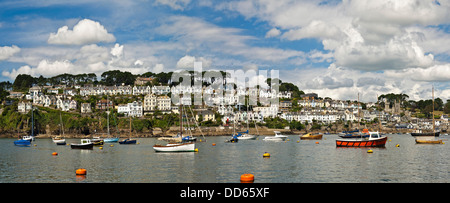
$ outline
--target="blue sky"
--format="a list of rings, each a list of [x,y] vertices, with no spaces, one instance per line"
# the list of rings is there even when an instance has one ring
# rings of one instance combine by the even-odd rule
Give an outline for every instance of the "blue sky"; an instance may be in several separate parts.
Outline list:
[[[42,75],[48,77],[68,72],[74,74],[88,72],[101,73],[110,70],[130,71],[135,74],[149,72],[167,72],[182,69],[192,69],[194,61],[202,61],[203,69],[238,70],[279,70],[281,80],[293,83],[306,92],[315,92],[324,97],[355,100],[359,92],[363,101],[375,101],[377,95],[389,93],[406,93],[412,100],[429,99],[432,83],[437,87],[436,95],[444,100],[450,99],[450,29],[450,1],[381,0],[377,1],[362,0],[354,1],[300,1],[282,0],[276,1],[254,0],[218,1],[206,0],[168,0],[92,1],[88,0],[74,1],[49,0],[45,1],[4,1],[0,1],[0,81],[6,80],[13,81],[18,74]]]

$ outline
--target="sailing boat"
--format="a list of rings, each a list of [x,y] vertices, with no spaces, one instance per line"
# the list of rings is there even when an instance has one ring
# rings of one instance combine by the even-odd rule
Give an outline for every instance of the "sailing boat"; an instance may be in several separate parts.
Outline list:
[[[442,140],[435,140],[435,137],[439,137],[440,131],[436,131],[435,129],[434,110],[434,85],[432,88],[432,106],[433,110],[432,113],[432,117],[433,131],[431,132],[423,132],[420,130],[421,131],[411,133],[411,135],[415,137],[416,138],[415,140],[417,144],[441,144],[443,143]]]
[[[19,146],[27,146],[31,145],[31,141],[34,140],[34,107],[32,107],[32,121],[31,136],[23,136],[20,140],[20,135],[18,140],[14,141],[14,145]]]
[[[120,137],[110,137],[109,119],[109,117],[110,111],[107,111],[107,116],[108,114],[107,121],[107,126],[108,134],[108,138],[103,139],[104,143],[107,143],[118,142],[119,138]],[[107,99],[107,104],[109,108],[109,99]]]
[[[152,148],[156,151],[154,152],[195,152],[195,143],[191,142],[188,142],[184,143],[169,143],[166,145],[159,145],[155,144]],[[183,138],[183,134],[182,115],[183,111],[182,106],[182,102],[181,97],[182,99],[182,94],[180,94],[180,105],[179,109],[180,117],[180,131],[178,135],[182,138]]]
[[[61,137],[61,134],[52,138],[53,142],[58,145],[66,145],[66,142],[64,138],[63,137],[64,134],[63,125],[61,113],[60,111],[60,133],[62,132],[63,135]]]
[[[136,144],[136,140],[135,139],[131,139],[132,128],[131,115],[130,117],[130,133],[128,138],[118,142],[120,143],[118,144]]]
[[[242,132],[238,132],[237,137],[238,140],[254,140],[256,139],[256,135],[253,135],[249,134],[249,125],[248,120],[249,122],[248,109],[248,103],[249,101],[247,100],[246,117],[247,131]],[[256,122],[255,124],[255,128],[257,128],[256,126]]]

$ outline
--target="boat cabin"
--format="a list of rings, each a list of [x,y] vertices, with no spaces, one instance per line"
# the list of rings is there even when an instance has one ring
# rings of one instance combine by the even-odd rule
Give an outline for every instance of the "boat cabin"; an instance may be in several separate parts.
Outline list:
[[[90,144],[91,142],[91,140],[89,139],[82,139],[81,142],[81,144]]]
[[[369,132],[370,136],[369,139],[377,139],[382,137],[380,135],[379,132]]]

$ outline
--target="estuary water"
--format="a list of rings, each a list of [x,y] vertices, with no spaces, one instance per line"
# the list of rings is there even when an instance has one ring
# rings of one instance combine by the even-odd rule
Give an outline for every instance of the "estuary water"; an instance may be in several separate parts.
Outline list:
[[[92,150],[82,150],[72,149],[68,146],[58,146],[49,139],[36,139],[30,147],[18,147],[13,144],[14,139],[0,139],[0,183],[70,183],[77,182],[100,183],[239,183],[241,174],[250,173],[255,176],[255,183],[320,183],[324,182],[339,183],[352,183],[441,182],[450,182],[450,144],[430,145],[415,144],[414,138],[408,134],[388,134],[388,141],[385,148],[372,148],[373,153],[367,153],[368,148],[337,148],[335,142],[338,135],[323,135],[323,140],[300,140],[298,135],[289,135],[289,141],[283,142],[262,141],[265,136],[260,136],[258,140],[242,140],[237,143],[225,143],[226,136],[206,137],[206,142],[197,142],[196,147],[200,151],[193,153],[155,153],[152,147],[155,143],[164,144],[154,138],[138,138],[139,145],[121,145],[117,143],[105,143],[102,149],[96,147]],[[79,167],[87,170],[87,176],[76,176],[75,172]],[[66,139],[66,143],[79,143],[81,139]],[[448,136],[438,137],[447,143]],[[265,152],[270,153],[270,158],[262,157]],[[52,152],[57,152],[58,156],[52,156]]]

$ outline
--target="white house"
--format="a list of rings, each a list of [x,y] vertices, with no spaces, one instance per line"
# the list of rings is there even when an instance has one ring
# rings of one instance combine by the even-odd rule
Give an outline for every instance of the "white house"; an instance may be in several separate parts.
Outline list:
[[[123,113],[127,116],[136,117],[142,117],[143,113],[143,109],[142,102],[140,101],[134,101],[134,102],[126,104],[119,104],[118,109],[118,113]]]

